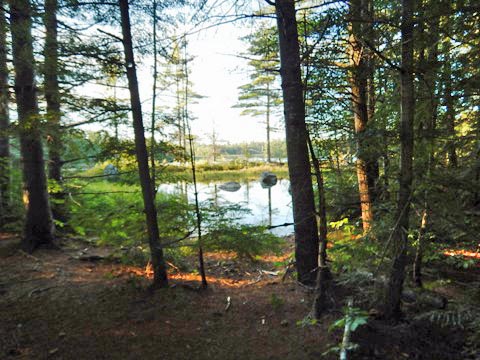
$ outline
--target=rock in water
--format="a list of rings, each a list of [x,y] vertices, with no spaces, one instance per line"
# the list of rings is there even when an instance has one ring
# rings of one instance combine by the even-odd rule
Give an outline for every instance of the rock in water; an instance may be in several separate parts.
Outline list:
[[[277,181],[278,180],[276,175],[274,173],[270,172],[266,171],[268,172],[262,172],[260,179],[260,181],[262,188],[269,188],[275,185],[276,185]]]
[[[229,182],[219,185],[219,188],[222,190],[230,192],[234,192],[238,191],[241,187],[241,185],[237,182],[232,182]]]

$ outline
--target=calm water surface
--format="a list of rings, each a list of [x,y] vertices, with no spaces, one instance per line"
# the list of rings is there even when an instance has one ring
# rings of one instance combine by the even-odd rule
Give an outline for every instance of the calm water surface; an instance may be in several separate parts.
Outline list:
[[[244,215],[240,220],[241,223],[255,225],[279,225],[293,222],[291,196],[288,191],[289,185],[289,180],[278,180],[277,184],[269,188],[262,188],[260,181],[239,182],[241,185],[240,189],[234,192],[224,191],[218,186],[226,182],[198,183],[199,201],[201,202],[209,200],[216,202],[219,206],[237,204],[241,205],[245,208],[250,210],[250,213]],[[190,203],[194,203],[194,193],[193,184],[182,182],[174,184],[166,184],[160,185],[159,192],[174,194],[187,194]],[[279,227],[271,230],[275,235],[282,236],[293,233],[293,226]]]

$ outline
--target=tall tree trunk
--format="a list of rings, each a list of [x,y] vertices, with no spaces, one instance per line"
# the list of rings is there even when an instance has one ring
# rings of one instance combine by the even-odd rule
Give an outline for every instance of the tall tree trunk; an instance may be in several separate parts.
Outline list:
[[[58,77],[58,51],[57,28],[57,0],[45,0],[45,10],[44,21],[46,32],[44,55],[45,59],[44,66],[44,89],[47,108],[48,138],[48,143],[49,161],[48,165],[49,173],[49,179],[54,181],[61,187],[52,193],[52,198],[56,200],[52,204],[52,211],[54,219],[59,221],[65,223],[67,219],[66,214],[65,197],[65,193],[62,186],[63,182],[61,171],[62,165],[61,157],[63,150],[63,145],[60,125],[61,117],[60,106],[61,100]]]
[[[419,101],[417,109],[417,115],[421,120],[420,127],[422,131],[420,138],[420,148],[418,152],[418,157],[425,172],[419,175],[424,184],[423,197],[423,207],[416,252],[413,269],[413,279],[416,286],[422,287],[422,270],[423,254],[426,241],[426,235],[429,229],[430,207],[430,195],[428,182],[431,180],[435,164],[435,138],[434,134],[436,127],[438,103],[436,94],[438,71],[439,16],[433,16],[427,22],[427,28],[424,30],[422,24],[418,24],[422,35],[422,50],[420,53],[419,65],[421,76],[419,87],[419,91],[425,98]],[[435,4],[430,1],[426,5],[434,6]]]
[[[301,76],[298,34],[294,0],[276,0],[276,9],[280,54],[282,87],[284,106],[288,163],[291,186],[296,247],[295,253],[298,277],[299,282],[310,284],[315,282],[315,271],[318,265],[319,242],[315,211],[311,174],[307,144],[307,132],[305,120],[305,112]]]
[[[375,86],[375,52],[366,45],[363,50],[366,52],[367,80],[367,112],[368,124],[372,127],[375,116],[376,99]],[[379,190],[378,188],[380,171],[379,173],[379,152],[374,148],[379,144],[375,142],[375,146],[369,146],[369,154],[367,162],[367,178],[369,189],[370,199],[372,203],[375,203]],[[375,47],[377,42],[373,24],[374,20],[374,5],[372,0],[362,0],[362,7],[364,10],[365,26],[364,35],[370,45]]]
[[[157,89],[158,67],[157,40],[157,2],[158,1],[154,0],[152,6],[152,21],[153,35],[152,33],[153,41],[153,74],[152,97],[152,107],[150,134],[151,132],[150,156],[151,178],[154,199],[155,199],[157,190],[156,183],[156,174],[155,153],[156,143],[155,139],[156,121],[156,107]]]
[[[368,83],[370,74],[368,54],[361,42],[363,36],[366,36],[364,19],[364,15],[366,8],[365,0],[352,0],[350,3],[350,15],[352,19],[351,30],[349,41],[350,45],[349,49],[350,63],[350,81],[352,96],[352,101],[354,116],[354,126],[356,137],[357,158],[356,163],[357,176],[361,207],[363,229],[364,233],[368,233],[373,222],[373,211],[371,191],[374,181],[371,176],[373,172],[371,156],[366,133],[367,128],[369,111],[368,105]]]
[[[203,252],[202,223],[201,211],[200,210],[197,184],[196,171],[195,163],[196,164],[194,147],[193,142],[193,137],[191,131],[189,120],[188,106],[189,104],[189,75],[187,57],[187,40],[185,34],[184,41],[184,72],[185,76],[184,83],[184,121],[185,137],[188,128],[188,133],[189,149],[192,173],[192,178],[194,186],[195,206],[197,225],[199,270],[201,278],[201,288],[206,289],[208,285],[206,276]]]
[[[7,41],[6,37],[7,33],[7,23],[4,8],[5,4],[3,0],[0,0],[0,228],[4,225],[5,217],[8,212],[9,203],[10,167],[10,158],[9,127],[9,108],[8,110],[9,98],[8,71],[7,62]]]
[[[316,285],[316,291],[313,304],[313,314],[316,319],[319,319],[328,306],[327,304],[329,287],[332,277],[327,264],[327,240],[328,230],[327,226],[326,205],[324,181],[320,162],[314,150],[310,135],[308,133],[308,146],[310,153],[316,178],[318,195],[318,208],[319,230],[319,240],[320,244],[319,257],[319,270],[317,274]]]
[[[412,165],[414,140],[413,132],[414,110],[413,53],[414,46],[413,31],[414,27],[413,14],[416,0],[402,0],[402,12],[401,35],[402,51],[401,92],[401,114],[400,127],[401,157],[399,181],[399,192],[396,215],[397,223],[393,239],[394,245],[394,251],[393,262],[387,287],[385,299],[385,316],[390,319],[397,320],[401,317],[401,295],[403,287],[407,257],[408,235],[413,173]]]
[[[154,273],[153,288],[166,287],[168,283],[166,268],[159,234],[157,214],[152,190],[148,159],[148,155],[144,132],[141,104],[140,98],[134,58],[128,0],[119,0],[125,61],[132,112],[133,123],[135,138],[135,147],[144,205],[151,256],[151,260]]]
[[[54,230],[47,188],[44,157],[39,126],[39,115],[34,77],[34,61],[31,31],[32,23],[30,4],[28,0],[11,0],[10,5],[10,17],[12,40],[13,60],[15,72],[15,90],[17,106],[21,153],[23,163],[23,178],[25,184],[27,212],[24,227],[24,232],[21,245],[27,252],[33,252],[40,244],[51,244],[54,239]]]

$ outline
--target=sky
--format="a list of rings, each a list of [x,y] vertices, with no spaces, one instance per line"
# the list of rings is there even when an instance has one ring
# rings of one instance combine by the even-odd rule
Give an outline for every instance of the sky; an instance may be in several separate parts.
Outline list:
[[[254,117],[247,115],[241,115],[242,109],[232,107],[238,103],[239,87],[249,82],[249,71],[248,60],[238,57],[242,53],[246,53],[248,44],[240,39],[254,30],[253,22],[237,21],[216,26],[211,23],[204,25],[206,29],[192,33],[188,37],[188,55],[195,59],[189,64],[190,73],[189,78],[194,92],[202,96],[195,104],[189,104],[189,110],[194,119],[191,123],[192,133],[203,143],[208,144],[215,128],[217,143],[240,143],[252,141],[266,141],[266,130],[261,117]],[[145,126],[149,120],[151,109],[152,86],[153,82],[152,73],[153,59],[149,56],[141,58],[137,55],[136,60],[140,92]],[[107,91],[114,92],[104,87],[92,84],[80,92],[101,96]],[[165,105],[174,107],[174,97],[170,96],[171,101],[168,105],[168,97],[159,96],[157,102],[159,106]],[[133,134],[130,127],[120,128],[120,135],[128,137]],[[119,88],[115,94],[120,98],[128,99],[128,91]],[[271,139],[284,139],[284,130],[271,133]],[[281,123],[281,112],[272,115],[272,124]],[[87,125],[88,130],[99,130],[96,125]],[[108,29],[112,34],[120,29]],[[185,29],[192,30],[187,23]]]
[[[239,92],[238,87],[249,82],[247,60],[234,56],[246,51],[248,45],[239,38],[251,32],[251,27],[241,23],[230,23],[206,30],[190,37],[188,51],[196,57],[192,64],[191,78],[195,91],[206,97],[199,100],[198,104],[190,106],[196,119],[192,124],[192,131],[206,140],[212,132],[214,127],[219,140],[234,143],[250,141],[265,141],[266,137],[265,125],[261,125],[262,118],[240,115],[242,109],[232,108],[238,101]],[[274,137],[279,138],[284,134],[279,133]]]
[[[266,130],[263,118],[241,115],[242,109],[232,107],[238,103],[239,87],[250,82],[248,60],[237,56],[247,52],[248,44],[240,39],[254,31],[254,21],[236,21],[208,28],[188,37],[188,52],[195,57],[191,67],[191,78],[194,91],[205,97],[196,104],[190,107],[196,119],[192,124],[192,132],[206,143],[214,128],[219,142],[225,142],[236,143],[252,141],[266,141]],[[233,2],[229,1],[211,0],[207,4],[218,14],[224,13],[231,14],[235,12]],[[251,14],[265,6],[265,2],[262,0],[243,3],[238,11]],[[270,133],[273,139],[284,139],[284,131]],[[272,123],[281,122],[278,115],[272,115]],[[272,19],[272,25],[276,24]]]

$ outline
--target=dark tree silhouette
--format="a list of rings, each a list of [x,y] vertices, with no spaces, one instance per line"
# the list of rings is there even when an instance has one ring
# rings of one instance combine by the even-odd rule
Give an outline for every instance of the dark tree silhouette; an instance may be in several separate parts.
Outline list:
[[[45,171],[45,165],[41,139],[39,115],[35,82],[33,49],[31,32],[32,22],[32,10],[28,0],[16,0],[10,2],[10,7],[13,63],[15,71],[15,91],[17,106],[20,143],[23,166],[23,177],[25,185],[25,195],[27,211],[22,242],[22,247],[30,253],[42,244],[51,244],[54,239],[54,230],[47,188],[47,179]]]
[[[144,204],[151,256],[151,260],[154,274],[153,287],[166,287],[168,283],[166,268],[161,245],[158,226],[157,211],[155,206],[149,167],[148,157],[148,153],[145,139],[141,105],[134,58],[128,0],[119,0],[121,16],[121,22],[126,70],[127,74],[135,139],[135,149]]]

